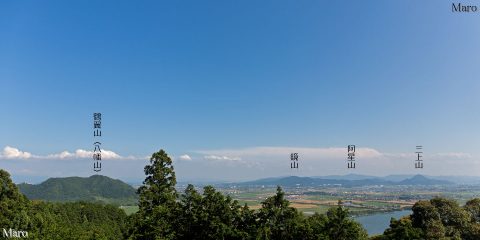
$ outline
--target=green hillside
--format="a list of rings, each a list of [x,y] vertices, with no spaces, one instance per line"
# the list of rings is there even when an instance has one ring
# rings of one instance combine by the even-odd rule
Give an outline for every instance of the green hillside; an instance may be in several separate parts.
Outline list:
[[[119,180],[117,180],[104,176],[98,175],[94,175],[87,178],[78,177],[56,178],[51,178],[37,185],[27,184],[23,183],[18,185],[20,191],[30,199],[35,200],[41,200],[59,202],[81,201],[100,202],[109,203],[119,205],[136,205],[138,198],[133,187]]]

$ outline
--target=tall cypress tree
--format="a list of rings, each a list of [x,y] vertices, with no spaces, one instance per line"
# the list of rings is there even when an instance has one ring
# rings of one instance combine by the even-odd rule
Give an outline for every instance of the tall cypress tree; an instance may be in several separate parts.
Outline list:
[[[131,239],[153,240],[156,239],[174,239],[175,235],[174,223],[175,217],[177,193],[175,188],[176,180],[174,169],[172,165],[172,160],[164,150],[160,150],[159,152],[153,153],[150,159],[150,165],[145,166],[144,170],[146,177],[142,185],[137,192],[140,196],[139,201],[139,211],[131,218],[134,226],[129,233]]]

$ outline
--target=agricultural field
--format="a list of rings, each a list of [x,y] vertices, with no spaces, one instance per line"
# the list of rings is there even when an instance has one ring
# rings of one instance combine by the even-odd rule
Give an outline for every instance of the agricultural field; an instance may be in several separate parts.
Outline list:
[[[480,196],[480,190],[477,186],[450,187],[440,186],[436,187],[406,186],[400,187],[396,186],[392,187],[363,187],[343,188],[339,187],[297,188],[285,188],[286,199],[290,200],[291,206],[307,215],[311,215],[315,213],[324,213],[330,208],[340,204],[349,209],[352,215],[357,216],[402,210],[411,208],[416,201],[424,199],[429,199],[438,196],[454,199],[461,205],[470,199]],[[251,209],[256,210],[261,208],[263,202],[266,198],[274,195],[276,191],[275,187],[259,188],[223,188],[216,186],[218,190],[238,201],[240,205],[247,205]],[[120,207],[129,215],[138,211],[138,206],[122,206]],[[198,187],[197,191],[201,192],[202,188]],[[178,191],[183,192],[183,188],[179,188]]]
[[[367,187],[345,188],[332,187],[330,188],[285,188],[286,198],[291,202],[291,206],[308,215],[316,213],[324,213],[330,208],[340,204],[349,209],[352,215],[364,215],[382,212],[396,211],[411,208],[416,201],[424,199],[429,199],[436,196],[440,196],[454,199],[460,204],[464,204],[466,200],[479,196],[478,189],[467,187],[459,189],[457,188],[433,187],[385,187],[377,188]],[[263,200],[270,196],[274,195],[276,188],[253,188],[223,189],[219,188],[219,190],[237,200],[242,205],[246,204],[252,209],[259,209]]]

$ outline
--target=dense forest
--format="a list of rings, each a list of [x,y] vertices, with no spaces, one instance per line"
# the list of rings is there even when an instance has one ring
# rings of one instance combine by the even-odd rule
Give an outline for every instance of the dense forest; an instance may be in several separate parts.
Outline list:
[[[279,186],[276,194],[264,200],[260,209],[251,211],[246,205],[241,206],[238,202],[208,186],[200,193],[190,184],[182,194],[175,191],[176,179],[171,159],[164,150],[152,154],[150,162],[145,168],[146,179],[137,192],[139,197],[139,211],[129,216],[115,205],[86,202],[69,202],[65,203],[30,200],[19,192],[18,188],[11,180],[8,172],[0,169],[0,228],[27,231],[29,239],[47,239],[51,240],[62,239],[128,239],[135,240],[184,239],[313,239],[337,240],[370,239],[361,225],[350,218],[348,210],[341,206],[330,208],[326,214],[315,214],[309,217],[305,216],[290,205]],[[381,235],[369,237],[373,240],[416,239],[480,239],[480,199],[472,199],[463,206],[452,200],[443,198],[435,198],[428,201],[419,201],[412,208],[413,213],[398,220],[392,218],[389,228]]]
[[[28,239],[49,239],[53,240],[68,239],[119,239],[124,233],[127,225],[127,217],[124,211],[115,206],[95,203],[84,202],[62,203],[54,203],[39,201],[31,201],[18,191],[17,185],[13,184],[8,173],[4,170],[0,170],[0,230],[6,229],[6,231],[13,229],[17,231],[24,231],[28,232]],[[2,238],[6,239],[5,234],[2,232]]]

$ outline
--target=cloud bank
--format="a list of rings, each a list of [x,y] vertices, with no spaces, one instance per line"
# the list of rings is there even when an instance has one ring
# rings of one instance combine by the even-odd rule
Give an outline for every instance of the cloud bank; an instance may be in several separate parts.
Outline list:
[[[422,153],[425,169],[415,169],[414,164],[417,157],[414,151],[395,153],[383,152],[377,149],[366,147],[356,147],[356,169],[347,169],[347,147],[339,147],[316,148],[308,147],[265,147],[256,147],[233,149],[199,150],[195,152],[201,156],[198,159],[210,164],[215,164],[221,166],[226,166],[235,162],[237,166],[243,165],[258,168],[265,176],[284,175],[292,174],[309,176],[314,175],[343,174],[354,173],[376,175],[400,174],[407,173],[430,174],[463,174],[476,175],[480,170],[480,159],[468,153],[456,152],[432,153],[426,152]],[[290,153],[298,153],[300,168],[298,172],[292,173],[290,167]]]
[[[3,150],[0,155],[0,159],[14,160],[41,159],[59,160],[68,159],[83,159],[92,158],[94,152],[88,150],[78,149],[73,152],[63,151],[59,153],[55,153],[46,155],[36,155],[29,153],[31,152],[22,151],[17,148],[6,146]],[[142,157],[126,156],[122,156],[112,151],[101,149],[102,159],[132,160],[139,159],[145,159]]]

